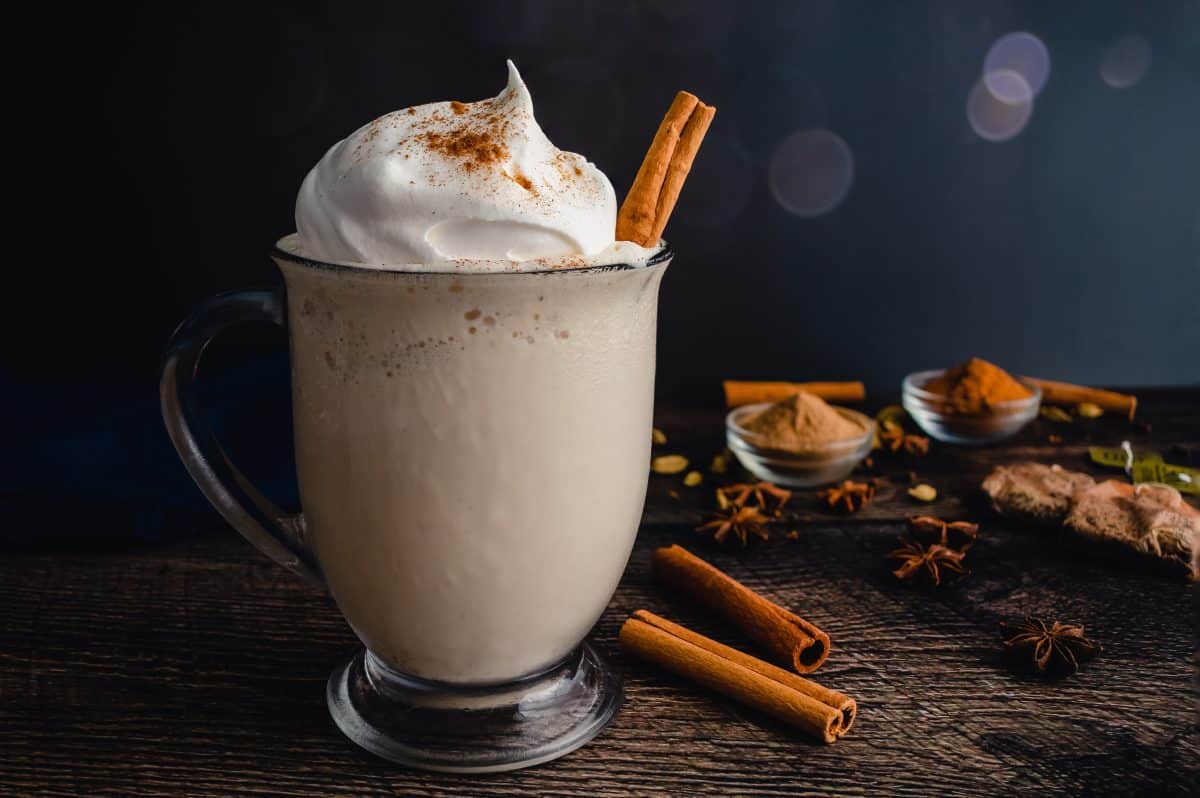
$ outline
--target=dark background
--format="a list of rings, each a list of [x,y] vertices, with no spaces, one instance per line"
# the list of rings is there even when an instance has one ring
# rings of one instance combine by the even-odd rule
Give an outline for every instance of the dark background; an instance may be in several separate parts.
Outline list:
[[[492,97],[505,84],[504,58],[514,58],[531,90],[538,118],[552,142],[594,159],[623,196],[672,93],[686,87],[718,107],[717,118],[667,233],[679,254],[662,288],[659,400],[716,401],[719,378],[864,379],[872,392],[895,391],[904,373],[981,355],[1019,372],[1092,384],[1195,383],[1200,372],[1200,2],[687,2],[596,0],[527,2],[144,4],[32,8],[16,106],[16,205],[2,309],[3,393],[10,443],[0,482],[3,493],[140,498],[190,491],[157,421],[154,389],[159,353],[172,328],[194,304],[214,292],[277,280],[265,251],[292,228],[294,196],[305,173],[335,141],[381,113],[427,101]],[[1025,131],[1001,144],[983,140],[967,123],[966,100],[992,42],[1012,31],[1032,31],[1047,45],[1052,69]],[[772,153],[791,133],[825,127],[844,139],[853,157],[853,181],[844,203],[815,218],[797,218],[778,203],[767,180]],[[286,402],[286,368],[269,355],[281,337],[223,342],[211,367],[210,386],[247,419]],[[1102,80],[1100,65],[1112,42],[1131,33],[1146,38],[1153,56],[1144,80],[1117,90]],[[245,422],[260,454],[288,445],[286,431]]]

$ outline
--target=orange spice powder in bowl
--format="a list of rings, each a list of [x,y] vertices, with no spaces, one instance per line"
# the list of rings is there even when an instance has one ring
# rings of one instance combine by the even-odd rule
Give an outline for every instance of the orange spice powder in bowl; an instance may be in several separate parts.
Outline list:
[[[980,444],[1001,440],[1012,436],[1038,415],[1042,394],[1041,389],[1032,381],[1014,376],[985,360],[973,358],[967,362],[942,371],[936,370],[918,372],[908,375],[902,383],[902,404],[919,427],[932,437],[943,442],[963,444]]]

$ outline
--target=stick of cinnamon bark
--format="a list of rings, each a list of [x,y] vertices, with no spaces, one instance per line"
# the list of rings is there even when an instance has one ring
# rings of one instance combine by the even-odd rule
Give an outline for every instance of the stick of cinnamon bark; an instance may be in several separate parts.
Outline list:
[[[1051,404],[1074,404],[1090,402],[1108,411],[1125,413],[1132,422],[1135,416],[1137,405],[1137,397],[1111,391],[1055,381],[1032,378],[1027,378],[1042,390],[1043,402]]]
[[[691,631],[645,610],[638,610],[620,629],[620,639],[623,649],[634,655],[746,705],[751,706],[831,744],[848,731],[856,718],[857,705],[854,699]]]
[[[674,545],[654,551],[652,557],[652,569],[655,577],[686,594],[736,626],[769,654],[769,658],[794,669],[798,673],[811,673],[823,663],[829,652],[830,641],[827,634],[809,622],[751,590],[680,546]]]
[[[677,94],[660,125],[617,216],[615,239],[621,241],[631,241],[645,247],[653,246],[658,243],[698,150],[715,113],[715,108],[701,103],[695,95],[682,91]]]
[[[723,381],[727,406],[731,408],[751,404],[780,401],[802,391],[815,395],[827,401],[835,402],[860,401],[865,398],[865,385],[860,381],[844,382],[803,382]]]

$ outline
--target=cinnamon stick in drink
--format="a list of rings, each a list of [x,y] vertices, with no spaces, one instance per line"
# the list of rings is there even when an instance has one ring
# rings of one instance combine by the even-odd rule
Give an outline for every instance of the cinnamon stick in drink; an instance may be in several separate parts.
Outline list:
[[[724,381],[723,385],[727,407],[732,408],[750,404],[777,402],[792,396],[799,392],[807,392],[830,402],[849,402],[860,401],[865,398],[865,385],[860,381],[844,382],[818,382]]]
[[[661,238],[669,218],[673,210],[696,155],[715,114],[715,107],[698,102],[680,134],[680,138],[670,160],[656,206],[655,221],[650,233],[648,246],[658,242]]]
[[[661,123],[617,216],[615,239],[621,241],[630,241],[650,248],[658,243],[701,142],[715,113],[715,108],[701,103],[695,95],[682,91],[677,94]]]
[[[748,588],[680,546],[672,546],[655,550],[652,556],[652,570],[655,578],[681,591],[736,626],[767,653],[770,659],[803,674],[816,670],[825,660],[829,652],[830,642],[828,635],[811,623]]]
[[[847,733],[855,720],[857,707],[854,699],[689,630],[645,610],[638,610],[622,627],[619,638],[623,649],[634,655],[746,705],[751,706],[829,743]]]
[[[1044,404],[1075,404],[1090,402],[1108,411],[1123,413],[1132,421],[1135,415],[1137,406],[1137,397],[1106,390],[1081,386],[1063,382],[1033,378],[1026,378],[1036,384],[1042,391]]]

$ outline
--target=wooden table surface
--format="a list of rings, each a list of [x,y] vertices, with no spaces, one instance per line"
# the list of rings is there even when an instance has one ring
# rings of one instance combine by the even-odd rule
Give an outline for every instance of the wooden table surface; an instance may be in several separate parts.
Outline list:
[[[981,450],[937,446],[926,460],[883,465],[891,476],[871,508],[848,518],[821,513],[810,491],[794,499],[796,514],[765,543],[740,550],[706,544],[691,528],[711,502],[711,484],[688,491],[677,478],[653,477],[644,525],[624,581],[591,637],[626,673],[627,703],[610,727],[588,746],[555,762],[525,771],[479,778],[409,772],[358,750],[336,730],[324,706],[324,684],[330,669],[356,642],[327,597],[289,577],[226,528],[175,543],[55,545],[1,551],[0,577],[0,795],[566,795],[801,794],[976,795],[1058,792],[1096,794],[1194,794],[1200,779],[1194,655],[1196,591],[1185,581],[1141,568],[1129,558],[1100,558],[1067,539],[1000,521],[980,503],[976,485],[992,463],[1032,458],[1090,470],[1082,454],[1087,443],[1116,444],[1125,438],[1170,452],[1171,463],[1200,460],[1200,389],[1143,392],[1142,418],[1153,426],[1150,433],[1113,417],[1065,426],[1038,420],[1015,441]],[[814,678],[859,699],[859,720],[850,734],[831,747],[813,743],[768,719],[619,654],[615,642],[620,623],[636,608],[648,607],[734,645],[747,645],[738,635],[650,583],[647,558],[654,547],[680,541],[743,581],[823,627],[833,637],[833,652]],[[967,556],[974,573],[958,586],[933,593],[899,586],[884,560],[909,514],[922,509],[903,494],[910,468],[943,491],[935,511],[982,522],[981,542]],[[1027,613],[1081,623],[1105,651],[1074,677],[1052,684],[1010,674],[1000,659],[998,623]],[[712,412],[660,414],[671,450],[704,462],[721,446],[720,414]],[[1060,447],[1047,444],[1050,433],[1064,436]]]

